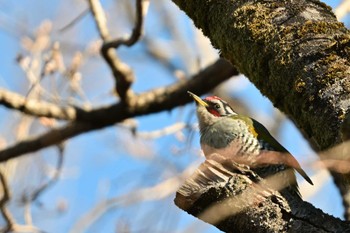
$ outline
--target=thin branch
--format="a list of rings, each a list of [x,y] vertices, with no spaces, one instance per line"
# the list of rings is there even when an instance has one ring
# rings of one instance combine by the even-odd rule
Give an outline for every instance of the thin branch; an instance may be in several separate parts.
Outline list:
[[[87,213],[78,220],[70,231],[72,233],[85,232],[88,228],[90,226],[104,215],[108,211],[114,208],[117,208],[121,206],[125,207],[126,206],[141,202],[158,200],[166,198],[173,194],[181,184],[187,176],[188,177],[194,170],[194,165],[191,165],[182,173],[165,180],[153,186],[133,191],[129,193],[102,201],[96,205]]]
[[[121,45],[124,45],[129,47],[133,45],[139,40],[142,35],[143,27],[143,20],[145,16],[147,13],[149,5],[149,0],[137,0],[136,3],[136,20],[135,25],[129,38],[121,38],[109,41],[105,41],[105,42],[102,47],[102,50],[106,50],[110,48],[117,48]]]
[[[89,12],[90,11],[88,7],[87,9],[85,9],[80,13],[72,20],[66,25],[59,29],[58,30],[59,32],[63,32],[70,28],[71,27],[85,17]]]
[[[39,136],[26,139],[21,141],[16,144],[5,149],[0,152],[0,162],[13,158],[26,153],[33,152],[38,150],[61,142],[69,138],[91,130],[94,128],[88,123],[73,122],[66,125],[60,128],[52,130]]]
[[[150,139],[154,139],[162,137],[168,135],[173,134],[189,126],[184,123],[185,122],[178,122],[174,124],[163,128],[158,130],[143,132],[136,132],[136,136],[141,138],[149,140]]]
[[[339,21],[343,19],[346,15],[347,14],[349,13],[350,9],[350,1],[348,0],[344,0],[334,9],[334,13]]]
[[[119,39],[112,41],[108,30],[106,17],[103,8],[98,0],[89,0],[90,9],[94,17],[97,28],[102,39],[104,43],[101,49],[101,53],[104,58],[110,67],[116,81],[116,92],[125,103],[129,103],[129,101],[134,95],[130,87],[133,82],[135,78],[133,73],[129,66],[122,62],[120,60],[114,50],[117,47],[122,44],[129,46],[133,45],[140,37],[142,33],[143,18],[147,11],[149,3],[149,0],[137,0],[136,5],[136,15],[137,17],[135,26],[130,37],[126,39]]]
[[[131,117],[144,115],[172,109],[176,107],[192,101],[186,92],[189,90],[201,95],[209,91],[232,76],[239,73],[225,60],[221,59],[197,74],[192,79],[181,82],[165,87],[155,89],[144,93],[132,99],[131,103],[128,107],[122,102],[103,108],[93,110],[77,116],[78,122],[71,122],[62,127],[54,129],[46,133],[19,142],[14,145],[0,151],[0,162],[28,153],[33,152],[58,143],[83,133],[113,125]]]
[[[74,107],[69,106],[65,107],[61,107],[57,105],[50,103],[42,101],[35,100],[30,98],[27,98],[23,96],[9,91],[5,89],[0,89],[0,104],[8,108],[20,111],[26,114],[31,115],[37,117],[44,117],[53,118],[61,120],[76,120],[78,112],[84,113],[85,111],[81,109]]]
[[[32,224],[31,205],[32,203],[36,201],[41,194],[58,181],[60,175],[62,170],[63,165],[64,153],[64,145],[62,144],[57,145],[58,151],[58,159],[56,167],[54,171],[54,173],[50,179],[43,184],[33,193],[28,197],[25,195],[23,196],[23,200],[25,208],[24,213],[24,217],[26,224]]]
[[[3,217],[7,225],[5,229],[4,228],[4,232],[9,231],[13,228],[12,227],[15,223],[15,222],[11,214],[7,208],[6,205],[10,199],[10,192],[7,180],[4,175],[3,172],[0,172],[0,180],[3,191],[3,196],[0,201],[0,210]]]
[[[92,12],[98,31],[103,41],[106,41],[110,39],[110,35],[108,30],[107,23],[106,15],[105,14],[102,6],[99,0],[89,0],[90,11]]]
[[[55,168],[53,176],[45,183],[34,192],[31,196],[28,201],[33,202],[46,190],[51,186],[58,181],[60,175],[62,170],[64,157],[64,146],[65,145],[61,144],[57,146],[58,150],[58,156],[56,168]]]
[[[7,180],[3,173],[4,172],[0,172],[0,181],[3,191],[3,196],[0,201],[0,210],[3,217],[6,223],[6,227],[3,229],[1,229],[1,232],[33,232],[42,233],[43,231],[31,225],[21,225],[17,224],[6,206],[11,197],[10,190]]]

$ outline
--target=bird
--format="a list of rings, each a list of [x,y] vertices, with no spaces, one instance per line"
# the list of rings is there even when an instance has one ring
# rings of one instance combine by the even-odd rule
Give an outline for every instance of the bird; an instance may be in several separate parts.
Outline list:
[[[247,116],[236,113],[230,105],[222,99],[216,96],[209,96],[203,99],[188,90],[188,94],[193,98],[197,105],[197,116],[199,125],[201,149],[208,160],[212,154],[223,156],[223,158],[247,165],[260,176],[263,178],[276,174],[282,174],[288,177],[282,177],[285,182],[286,188],[293,191],[297,196],[301,198],[296,179],[294,169],[309,183],[314,185],[311,179],[301,167],[297,160],[275,139],[263,125],[256,120]]]

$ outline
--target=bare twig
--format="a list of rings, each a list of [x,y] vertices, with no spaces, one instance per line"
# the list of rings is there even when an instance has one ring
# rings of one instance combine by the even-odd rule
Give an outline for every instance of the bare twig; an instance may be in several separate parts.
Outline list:
[[[0,201],[0,210],[3,217],[6,223],[6,227],[5,228],[0,231],[2,232],[44,232],[39,229],[31,225],[21,225],[17,224],[6,206],[11,197],[9,186],[7,180],[2,171],[0,173],[0,181],[3,191],[3,196]]]
[[[57,145],[58,151],[58,159],[56,167],[54,171],[54,173],[50,179],[43,184],[33,193],[28,197],[26,196],[23,197],[24,207],[25,205],[24,217],[26,224],[32,224],[31,205],[34,201],[36,201],[41,194],[55,183],[57,182],[61,173],[63,165],[64,151],[64,145],[62,144]]]
[[[72,20],[66,25],[59,29],[58,30],[59,32],[63,32],[65,31],[81,20],[83,18],[89,13],[89,8],[85,9],[80,13]]]
[[[23,96],[9,91],[5,89],[0,89],[0,104],[5,106],[8,108],[17,110],[22,112],[26,114],[38,117],[44,117],[53,118],[61,120],[76,120],[78,111],[85,112],[84,110],[69,106],[65,107],[61,107],[57,105],[50,103],[42,101],[35,100],[31,98],[27,99]]]
[[[107,21],[106,16],[103,9],[101,4],[99,0],[89,0],[90,10],[92,12],[98,31],[103,41],[106,41],[110,39],[110,36],[107,25]]]
[[[129,101],[134,95],[130,87],[134,80],[134,75],[131,69],[125,63],[121,62],[114,50],[117,47],[122,44],[129,46],[133,45],[140,37],[142,32],[143,16],[145,15],[148,8],[149,0],[137,0],[137,17],[135,27],[130,37],[126,39],[122,39],[112,40],[108,30],[106,17],[102,7],[98,0],[89,0],[90,8],[95,20],[100,36],[104,43],[101,49],[101,53],[104,58],[110,67],[114,76],[116,80],[116,92],[125,103],[129,103]]]
[[[190,102],[191,100],[187,93],[187,89],[200,95],[207,92],[225,80],[238,73],[227,61],[220,59],[214,64],[208,67],[196,75],[191,79],[184,82],[179,82],[169,86],[155,89],[141,94],[132,102],[130,106],[126,106],[123,102],[106,107],[89,111],[82,114],[78,114],[76,119],[79,122],[73,122],[59,128],[54,129],[44,134],[21,141],[14,145],[0,151],[0,162],[17,157],[23,154],[36,151],[43,148],[59,143],[65,140],[83,133],[113,125],[126,119],[131,117],[143,115],[171,109],[178,106]]]
[[[39,150],[40,148],[44,148],[61,142],[73,136],[81,134],[81,133],[90,131],[93,128],[91,124],[87,123],[74,122],[66,125],[66,126],[56,129],[50,131],[39,136],[26,139],[19,142],[13,146],[7,148],[1,151],[0,152],[0,161],[5,161],[11,158],[19,156],[21,154],[32,152]]]
[[[88,227],[100,218],[109,210],[122,206],[126,206],[141,202],[158,200],[163,199],[174,193],[184,180],[187,177],[193,172],[195,166],[194,164],[188,167],[185,171],[180,174],[165,180],[151,187],[141,189],[128,193],[124,195],[108,199],[101,202],[94,206],[94,208],[78,220],[70,231],[72,233],[85,232]]]
[[[39,197],[41,193],[42,193],[55,183],[59,178],[62,169],[64,156],[64,145],[62,144],[60,144],[57,146],[58,150],[58,159],[56,167],[54,171],[54,173],[50,179],[34,192],[31,196],[28,201],[33,202]]]
[[[334,12],[336,16],[339,21],[343,19],[346,15],[347,14],[349,13],[350,9],[350,1],[348,0],[343,0],[334,10]]]
[[[197,39],[193,38],[188,38],[184,32],[183,27],[178,24],[179,17],[172,13],[166,5],[167,1],[158,1],[157,4],[153,4],[154,8],[159,16],[160,18],[160,27],[164,27],[171,36],[172,39],[167,50],[172,51],[176,50],[176,53],[180,58],[183,62],[185,75],[184,76],[192,73],[197,71],[199,67],[198,58],[198,51],[194,53],[194,51],[203,49],[197,47],[193,48],[193,42],[197,45]],[[153,50],[154,46],[158,50],[158,54],[154,54],[154,51],[149,51],[150,55],[154,56],[165,55],[166,50],[163,46],[159,46],[160,38],[155,38],[149,39],[153,35],[148,35],[148,41],[145,41],[148,46],[152,46],[147,50]],[[171,62],[163,59],[162,63],[171,69],[176,68]],[[195,40],[190,43],[189,44],[189,40]],[[196,37],[196,35],[193,36]],[[193,57],[196,56],[196,58]]]
[[[59,72],[63,72],[65,69],[62,56],[60,49],[60,44],[57,42],[55,42],[50,50],[48,58],[44,58],[44,63],[41,69],[38,67],[33,71],[31,72],[38,74],[38,75],[32,83],[26,95],[26,98],[29,98],[29,96],[40,96],[40,92],[38,90],[44,89],[40,86],[40,84],[46,76],[50,74],[51,75],[56,72],[61,71]],[[31,93],[35,90],[35,95]],[[29,74],[26,75],[29,76]]]
[[[143,44],[144,43],[147,50],[146,51],[151,58],[156,60],[162,64],[165,67],[173,74],[174,72],[178,70],[178,67],[174,64],[171,62],[170,50],[165,48],[161,46],[160,47],[155,38],[150,38],[146,36],[145,36],[143,40]]]
[[[110,48],[117,48],[121,45],[124,45],[129,47],[135,44],[140,38],[142,34],[143,26],[143,20],[148,10],[149,4],[149,0],[137,0],[136,3],[136,19],[135,26],[132,31],[131,35],[127,38],[122,38],[114,40],[109,41],[105,41],[105,42],[102,47],[102,50],[106,50]]]
[[[163,137],[163,136],[175,133],[187,127],[188,126],[184,123],[182,122],[178,122],[174,124],[163,128],[162,129],[146,132],[136,132],[136,136],[145,139],[153,139]]]
[[[14,220],[11,214],[7,208],[6,205],[10,199],[10,192],[7,180],[4,175],[3,172],[0,172],[0,180],[3,191],[3,196],[1,200],[0,201],[0,210],[3,217],[7,225],[4,231],[4,232],[9,231],[10,231],[15,223],[14,224]]]

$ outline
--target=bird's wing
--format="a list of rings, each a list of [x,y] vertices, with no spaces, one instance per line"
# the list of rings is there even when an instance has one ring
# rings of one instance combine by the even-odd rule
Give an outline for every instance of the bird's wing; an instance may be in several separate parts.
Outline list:
[[[278,156],[269,156],[268,160],[270,160],[270,163],[279,164],[277,163],[282,163],[286,165],[295,169],[306,181],[312,185],[314,185],[312,181],[306,173],[301,167],[297,160],[274,138],[264,126],[257,121],[253,119],[251,119],[251,123],[257,135],[258,140],[262,140],[271,146],[276,152],[280,152]]]
[[[258,140],[262,140],[271,146],[275,151],[284,152],[288,152],[270,133],[262,124],[257,121],[253,119],[252,120],[252,124],[257,133],[257,136]]]

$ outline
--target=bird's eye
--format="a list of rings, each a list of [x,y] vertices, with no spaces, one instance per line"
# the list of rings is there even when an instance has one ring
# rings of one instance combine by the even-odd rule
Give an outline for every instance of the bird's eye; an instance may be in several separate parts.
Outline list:
[[[219,104],[215,104],[214,107],[216,109],[220,109],[220,105]]]

